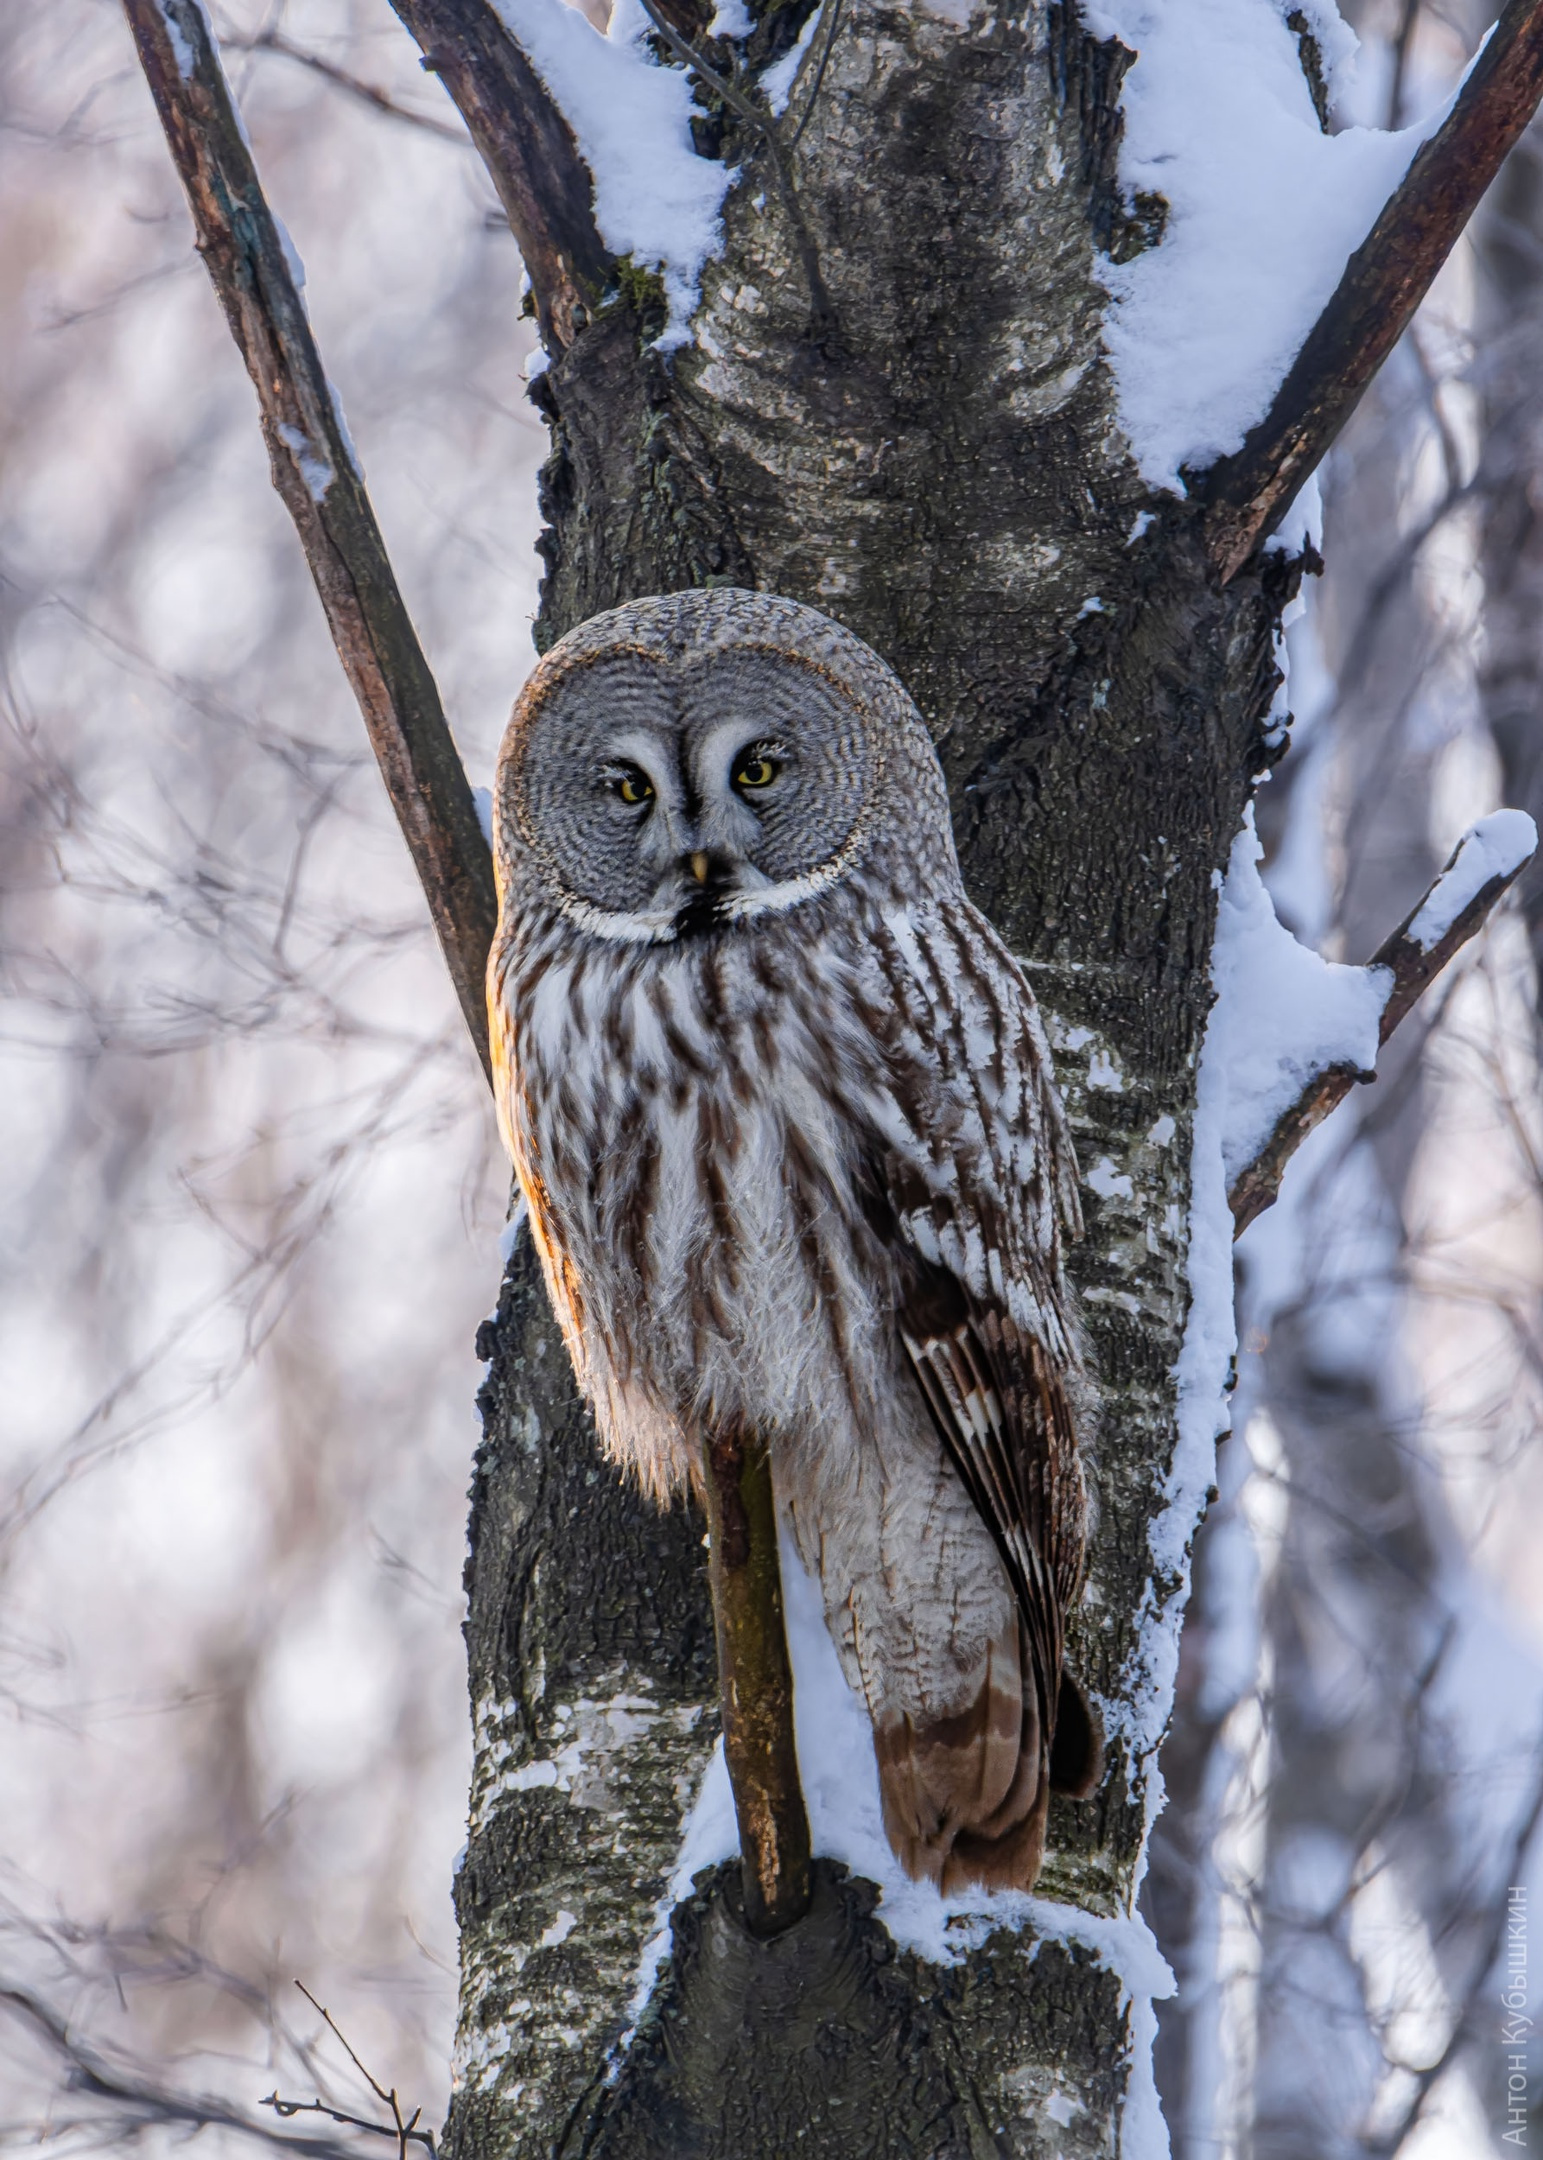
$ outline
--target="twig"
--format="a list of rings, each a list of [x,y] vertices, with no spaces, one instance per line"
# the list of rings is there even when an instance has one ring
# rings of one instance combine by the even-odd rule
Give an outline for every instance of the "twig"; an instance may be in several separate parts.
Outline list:
[[[667,46],[761,136],[780,196],[789,219],[808,288],[817,334],[824,335],[834,327],[834,313],[815,247],[803,216],[773,116],[713,68],[664,17],[653,0],[642,0],[643,9]],[[829,45],[818,69],[822,77],[829,54]],[[804,131],[800,125],[794,146]]]
[[[491,857],[435,685],[405,607],[291,271],[291,253],[266,202],[199,0],[123,0],[138,52],[193,214],[199,249],[256,389],[274,483],[297,528],[338,651],[360,706],[387,789],[411,852],[468,1027],[490,1076],[483,974],[497,916]]]
[[[1251,431],[1240,450],[1211,469],[1204,482],[1202,526],[1208,551],[1224,583],[1230,580],[1277,525],[1354,410],[1369,383],[1395,346],[1500,165],[1543,99],[1543,0],[1510,0],[1442,126],[1419,151],[1361,247],[1351,256],[1338,287],[1304,343],[1264,420]]]
[[[543,345],[555,356],[570,347],[611,282],[616,260],[601,239],[594,217],[592,179],[569,124],[533,66],[487,0],[391,0],[395,12],[421,49],[424,67],[437,75],[459,111],[496,187],[531,282]]]
[[[1463,945],[1481,928],[1493,909],[1531,859],[1531,854],[1511,869],[1491,878],[1458,914],[1438,942],[1427,949],[1409,933],[1441,877],[1367,963],[1368,968],[1387,970],[1392,983],[1379,1025],[1379,1043],[1384,1046],[1404,1017]],[[1279,1121],[1258,1156],[1239,1174],[1228,1196],[1238,1236],[1277,1198],[1286,1165],[1305,1139],[1345,1097],[1355,1083],[1375,1080],[1376,1074],[1337,1063],[1314,1077]],[[1451,871],[1462,848],[1461,842],[1440,876]]]
[[[294,1984],[322,2017],[376,2097],[391,2109],[393,2121],[388,2125],[340,2111],[317,2099],[307,2102],[283,2100],[275,2090],[260,2103],[287,2119],[306,2113],[318,2113],[339,2124],[397,2139],[400,2160],[407,2160],[407,2147],[410,2142],[423,2144],[431,2156],[437,2154],[433,2131],[416,2128],[422,2111],[416,2108],[410,2118],[404,2119],[396,2088],[385,2089],[366,2067],[331,2014],[298,1978]]]
[[[288,2137],[211,2096],[185,2094],[152,2081],[129,2068],[118,2068],[72,2033],[68,2020],[28,1987],[0,1984],[0,2004],[21,2018],[58,2053],[65,2066],[67,2090],[116,2106],[124,2138],[153,2125],[176,2125],[192,2131],[217,2128],[235,2132],[306,2160],[356,2160],[356,2154],[344,2142],[317,2136]],[[67,2126],[56,2119],[50,2123],[48,2137],[55,2140]]]
[[[778,1933],[804,1915],[811,1896],[811,1836],[799,1778],[793,1719],[793,1686],[785,1633],[770,1462],[766,1449],[753,1438],[714,1436],[707,1449],[705,1493],[725,1754],[739,1827],[746,1918],[754,1933]]]
[[[790,152],[796,149],[808,127],[817,103],[831,56],[840,21],[843,0],[824,0],[829,12],[829,22],[825,33],[821,55],[801,119],[789,145]]]
[[[417,113],[400,104],[387,93],[286,37],[282,32],[270,26],[251,36],[226,33],[222,41],[227,48],[247,52],[272,53],[301,65],[375,111],[464,148],[469,145],[466,131],[427,114]]]

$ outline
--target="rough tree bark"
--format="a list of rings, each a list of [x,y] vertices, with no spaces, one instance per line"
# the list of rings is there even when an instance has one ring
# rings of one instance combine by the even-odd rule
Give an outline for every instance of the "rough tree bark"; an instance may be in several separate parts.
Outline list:
[[[763,0],[737,53],[709,30],[705,0],[649,7],[739,85],[702,94],[697,149],[737,167],[687,343],[664,356],[660,279],[604,247],[575,133],[508,31],[513,0],[395,0],[396,9],[462,111],[520,240],[551,365],[532,387],[554,444],[542,481],[547,567],[537,644],[630,597],[716,582],[780,591],[836,614],[892,662],[933,727],[949,781],[966,883],[1032,972],[1084,1165],[1087,1236],[1073,1259],[1103,1411],[1090,1579],[1067,1655],[1104,1709],[1110,1768],[1091,1800],[1055,1803],[1041,1895],[1061,1903],[1068,1925],[997,1929],[950,1967],[898,1952],[874,1915],[875,1891],[820,1860],[808,1917],[768,1942],[746,1930],[737,1868],[710,1870],[670,1917],[671,1949],[646,2004],[634,2005],[638,1969],[716,1731],[713,1631],[700,1521],[656,1514],[602,1461],[526,1247],[516,1243],[495,1315],[482,1330],[484,1435],[473,1484],[467,1632],[476,1742],[469,1843],[456,1880],[464,1975],[450,2149],[469,2160],[775,2155],[1110,2155],[1119,2141],[1133,2037],[1127,1992],[1097,1946],[1132,1909],[1152,1799],[1152,1715],[1185,1584],[1176,1546],[1152,1559],[1176,1444],[1176,1368],[1189,1302],[1190,1150],[1218,884],[1253,781],[1271,757],[1276,629],[1304,562],[1256,545],[1281,518],[1284,470],[1309,471],[1389,342],[1363,248],[1320,324],[1330,378],[1297,380],[1208,492],[1150,499],[1119,431],[1095,261],[1153,243],[1160,205],[1124,205],[1116,176],[1124,50],[1089,37],[1067,7],[1032,0],[997,15],[849,0],[807,51],[788,126],[773,135],[746,85],[794,42],[811,0]],[[1476,70],[1474,97],[1412,165],[1404,220],[1385,212],[1380,247],[1414,234],[1422,270],[1395,281],[1411,305],[1536,97],[1543,5],[1511,0],[1506,32],[1524,78]],[[201,196],[181,135],[214,95],[206,22],[193,0],[125,0],[206,240],[225,215],[242,246],[209,267],[231,308],[250,258],[284,296],[258,197]],[[331,572],[313,529],[331,479],[291,503],[325,594]]]

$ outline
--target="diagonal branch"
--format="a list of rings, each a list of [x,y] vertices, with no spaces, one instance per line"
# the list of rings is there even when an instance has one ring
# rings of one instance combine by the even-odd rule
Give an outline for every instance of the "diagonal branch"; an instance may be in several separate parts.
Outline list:
[[[162,2085],[131,2066],[118,2063],[80,2039],[65,2016],[27,1986],[0,1982],[0,2007],[22,2021],[57,2054],[64,2069],[65,2089],[99,2105],[101,2114],[92,2118],[93,2127],[116,2126],[124,2146],[153,2129],[176,2130],[184,2138],[212,2128],[246,2137],[270,2149],[312,2160],[356,2160],[356,2147],[327,2135],[291,2136],[250,2117],[215,2096],[190,2094]],[[74,2126],[55,2119],[35,2142],[59,2137]]]
[[[774,117],[718,72],[666,19],[654,0],[640,0],[645,12],[668,48],[757,133],[765,149],[779,195],[789,219],[808,288],[817,337],[827,337],[835,326],[834,312],[814,244],[802,212]],[[792,147],[803,136],[828,58],[837,18],[834,10],[840,0],[830,0],[833,8],[831,26],[814,87]]]
[[[348,434],[324,371],[297,284],[294,254],[265,200],[200,0],[123,0],[139,56],[191,208],[199,249],[257,392],[274,484],[296,525],[338,652],[353,688],[428,904],[461,1006],[486,1072],[489,1066],[483,974],[497,916],[491,857],[434,682],[391,568]]]
[[[372,110],[464,148],[469,144],[463,128],[402,106],[386,92],[327,60],[323,55],[293,41],[271,25],[252,35],[223,34],[222,43],[226,50],[272,54],[290,60],[312,72]]]
[[[602,242],[594,217],[592,180],[569,124],[536,71],[488,0],[392,0],[393,9],[421,49],[424,67],[438,76],[458,109],[495,184],[531,282],[543,344],[552,353],[569,348],[611,281],[616,260]]]
[[[1543,101],[1543,0],[1509,0],[1441,128],[1423,145],[1362,245],[1350,258],[1339,285],[1294,361],[1267,416],[1252,429],[1239,451],[1212,468],[1202,486],[1205,543],[1224,583],[1231,579],[1278,524],[1349,418],[1369,384],[1397,343],[1504,159]]]
[[[1515,819],[1515,831],[1524,835],[1532,822],[1519,812],[1501,812],[1465,837],[1420,903],[1368,961],[1367,968],[1386,971],[1391,982],[1379,1025],[1379,1044],[1385,1045],[1399,1024],[1460,948],[1473,937],[1531,859],[1537,847],[1536,830],[1496,860],[1484,850],[1485,828]],[[1316,1075],[1278,1121],[1263,1149],[1237,1177],[1228,1196],[1237,1237],[1276,1200],[1285,1168],[1299,1146],[1358,1083],[1377,1076],[1337,1064]]]

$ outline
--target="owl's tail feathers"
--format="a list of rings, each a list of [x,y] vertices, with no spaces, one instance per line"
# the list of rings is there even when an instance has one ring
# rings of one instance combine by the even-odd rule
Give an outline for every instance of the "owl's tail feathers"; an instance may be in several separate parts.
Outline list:
[[[1027,1648],[1005,1643],[993,1646],[982,1688],[968,1708],[924,1726],[897,1713],[875,1720],[875,1735],[885,1827],[900,1861],[914,1878],[933,1881],[944,1894],[972,1887],[1031,1890],[1042,1866],[1051,1790],[1085,1798],[1103,1775],[1103,1751],[1097,1721],[1078,1682],[1063,1672],[1053,1737],[1047,1749],[1035,1677],[1026,1673]]]
[[[905,1713],[880,1714],[873,1725],[885,1826],[898,1858],[914,1878],[933,1881],[945,1893],[968,1884],[1023,1888],[1031,1885],[1041,1864],[1049,1786],[1036,1687],[1024,1684],[1026,1655],[1016,1630],[989,1651],[982,1682],[974,1699],[961,1710],[923,1725]]]

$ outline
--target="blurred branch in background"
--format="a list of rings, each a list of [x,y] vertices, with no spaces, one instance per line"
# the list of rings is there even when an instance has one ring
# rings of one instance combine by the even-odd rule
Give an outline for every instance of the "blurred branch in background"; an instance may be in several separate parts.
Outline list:
[[[1492,924],[1387,1045],[1379,1080],[1306,1141],[1273,1209],[1240,1243],[1240,1382],[1217,1506],[1200,1542],[1176,1724],[1164,1760],[1171,1805],[1155,1836],[1149,1904],[1181,1979],[1180,1999],[1164,2010],[1159,2071],[1181,2159],[1325,2160],[1402,2153],[1456,2160],[1507,2151],[1497,1972],[1510,1890],[1537,1884],[1543,1700],[1534,1546],[1543,1474],[1543,1163],[1536,969],[1526,936],[1542,881],[1534,862]],[[1326,570],[1291,638],[1292,750],[1258,800],[1267,879],[1282,920],[1331,959],[1365,953],[1415,898],[1465,827],[1500,803],[1539,809],[1543,639],[1528,580],[1535,525],[1539,224],[1534,128],[1403,344],[1342,437],[1326,475]],[[1430,110],[1476,46],[1488,20],[1368,3],[1352,15],[1367,49],[1338,107],[1340,123],[1386,124],[1381,53],[1397,49],[1395,97]],[[1479,275],[1503,215],[1513,240],[1511,297]]]
[[[251,53],[271,53],[309,69],[374,110],[466,148],[471,148],[465,130],[399,103],[386,92],[361,79],[269,26],[254,35],[227,35],[224,40],[227,49]]]
[[[0,1167],[0,1524],[0,1799],[5,1976],[90,2055],[154,2093],[219,2103],[199,2150],[222,2156],[298,2140],[258,2106],[275,2082],[368,2116],[374,2102],[332,2092],[272,2005],[298,1969],[338,2011],[359,2052],[436,2119],[445,2099],[454,2011],[454,1923],[446,1888],[464,1828],[467,1746],[459,1583],[477,1368],[469,1349],[494,1276],[508,1181],[444,968],[266,461],[119,9],[73,0],[0,18],[0,847],[0,1076],[11,1141]],[[439,132],[405,127],[314,70],[258,52],[241,58],[244,116],[266,179],[316,277],[308,304],[371,474],[371,496],[408,608],[436,653],[466,762],[481,781],[530,653],[540,428],[522,400],[519,263],[481,168]],[[183,2149],[189,2123],[66,2086],[69,2065],[34,2022],[0,2016],[0,2118],[21,2144],[66,2128],[79,2148]],[[219,27],[254,38],[269,24],[411,107],[429,86],[397,24],[347,0],[220,8]]]
[[[490,1078],[484,980],[497,912],[490,852],[432,677],[392,570],[336,394],[327,380],[299,291],[305,279],[294,249],[268,208],[201,0],[123,0],[141,59],[193,215],[198,247],[257,392],[274,482],[299,534],[338,653],[357,697],[390,799],[409,847],[470,1033]]]

